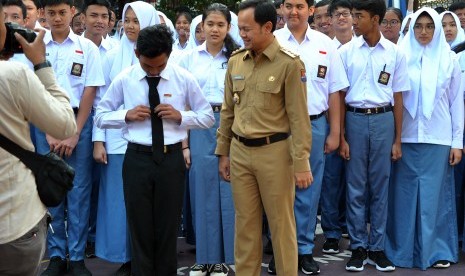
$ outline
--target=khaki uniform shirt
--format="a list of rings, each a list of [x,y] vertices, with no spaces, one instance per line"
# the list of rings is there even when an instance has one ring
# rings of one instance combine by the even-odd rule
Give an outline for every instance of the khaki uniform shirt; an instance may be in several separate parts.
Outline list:
[[[251,51],[241,50],[232,55],[229,61],[225,81],[224,101],[222,106],[220,124],[217,135],[217,146],[215,154],[219,155],[228,156],[233,132],[238,135],[247,138],[259,138],[269,136],[279,132],[292,133],[294,172],[304,172],[310,170],[309,155],[311,144],[311,127],[307,107],[306,78],[304,66],[300,59],[295,55],[284,49],[280,46],[275,38],[255,62]]]

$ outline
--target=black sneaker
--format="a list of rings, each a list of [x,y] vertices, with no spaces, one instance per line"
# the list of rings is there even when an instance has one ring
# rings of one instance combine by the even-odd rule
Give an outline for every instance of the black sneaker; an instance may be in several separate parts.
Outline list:
[[[74,276],[92,276],[91,272],[87,269],[85,265],[84,260],[79,260],[81,261],[70,261],[69,264],[69,273]]]
[[[191,268],[190,272],[189,273],[190,276],[205,276],[208,274],[209,270],[209,265],[205,264],[194,264]]]
[[[120,268],[115,272],[114,276],[130,276],[131,274],[131,262],[127,262],[120,266]]]
[[[85,252],[86,258],[94,258],[96,257],[95,252],[95,242],[88,242],[87,241],[86,246]]]
[[[221,263],[222,264],[217,264],[211,265],[209,270],[210,276],[227,276],[229,271],[228,267],[225,264]]]
[[[67,273],[67,262],[59,257],[56,256],[51,258],[49,264],[47,268],[41,275],[42,276],[61,276]]]
[[[273,251],[272,242],[273,241],[269,240],[268,241],[264,247],[263,252],[268,255],[273,255]]]
[[[276,271],[275,260],[273,255],[268,265],[268,270],[267,268],[268,273],[272,275],[276,275],[277,274]]]
[[[346,270],[349,271],[355,271],[355,272],[359,271],[363,271],[364,267],[364,266],[367,262],[367,253],[366,249],[360,247],[352,251],[352,255],[350,259],[347,263],[346,266]]]
[[[323,246],[322,252],[324,253],[331,254],[337,254],[340,252],[339,249],[339,240],[337,239],[331,238],[327,238]]]
[[[385,251],[369,251],[368,254],[368,258],[367,262],[372,265],[375,265],[377,270],[380,271],[385,272],[394,271],[395,267],[393,263],[387,258],[384,252]]]
[[[445,268],[449,268],[450,266],[450,262],[446,260],[440,260],[438,261],[433,264],[433,268],[443,269]]]
[[[320,269],[318,264],[314,261],[312,254],[307,254],[303,255],[299,255],[299,262],[298,260],[299,267],[302,272],[307,275],[313,275],[318,274],[320,273]]]

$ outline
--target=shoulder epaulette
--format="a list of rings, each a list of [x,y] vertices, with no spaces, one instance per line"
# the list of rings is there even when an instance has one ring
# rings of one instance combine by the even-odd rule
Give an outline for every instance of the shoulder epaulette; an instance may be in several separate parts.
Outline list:
[[[295,58],[299,56],[299,55],[295,53],[284,47],[280,47],[280,50],[287,55],[293,58]]]
[[[234,51],[231,53],[231,57],[246,50],[245,48],[241,48],[239,49],[238,49]]]

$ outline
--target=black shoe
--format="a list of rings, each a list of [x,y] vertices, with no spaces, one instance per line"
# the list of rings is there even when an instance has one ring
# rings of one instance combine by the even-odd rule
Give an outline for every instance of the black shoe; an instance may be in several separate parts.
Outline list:
[[[337,254],[340,252],[339,249],[339,240],[337,239],[331,238],[327,238],[323,246],[322,252],[324,253],[331,254]]]
[[[85,265],[84,260],[80,260],[82,261],[70,261],[69,264],[69,273],[74,276],[92,276],[91,272],[87,269]]]
[[[375,265],[377,270],[380,271],[385,272],[394,271],[395,267],[393,263],[387,258],[384,252],[385,251],[369,251],[368,254],[368,258],[367,262],[372,265]]]
[[[204,276],[208,275],[210,267],[209,265],[205,264],[194,264],[191,268],[189,274],[189,276]]]
[[[318,274],[320,273],[320,269],[318,264],[314,261],[312,254],[307,254],[303,255],[299,255],[299,262],[298,260],[299,267],[302,272],[307,275],[313,275]]]
[[[273,255],[268,265],[268,270],[267,270],[269,274],[274,275],[276,275],[276,269],[274,256]]]
[[[87,242],[86,246],[85,253],[86,258],[94,258],[96,257],[95,252],[95,242]]]
[[[59,257],[56,256],[51,258],[49,264],[47,268],[41,275],[42,276],[61,276],[67,273],[67,262]]]
[[[450,266],[450,262],[446,260],[440,260],[438,261],[433,264],[433,268],[443,269],[445,268],[449,268]]]
[[[227,276],[229,272],[229,268],[223,263],[219,264],[215,264],[210,266],[209,273],[210,276]]]
[[[130,276],[131,274],[131,263],[130,261],[121,265],[117,271],[115,272],[114,276]]]
[[[273,241],[269,240],[268,241],[264,247],[263,252],[268,255],[273,255],[273,251],[272,242]]]
[[[355,272],[359,271],[363,271],[364,267],[364,266],[367,262],[367,253],[366,249],[360,247],[352,251],[352,255],[350,259],[347,263],[346,266],[346,270],[349,271],[355,271]]]

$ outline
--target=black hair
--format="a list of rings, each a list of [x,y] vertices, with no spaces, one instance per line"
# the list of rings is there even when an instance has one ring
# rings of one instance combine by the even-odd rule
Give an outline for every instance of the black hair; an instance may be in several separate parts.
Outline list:
[[[277,20],[277,13],[275,8],[273,4],[266,0],[247,0],[239,3],[239,12],[246,9],[250,8],[254,8],[254,18],[255,22],[262,26],[268,22],[272,22],[272,28],[271,32],[275,31]]]
[[[337,8],[346,8],[350,10],[351,12],[352,8],[352,2],[349,0],[333,0],[329,6],[328,10],[330,15],[332,15]]]
[[[396,15],[399,19],[400,23],[401,22],[403,21],[403,17],[402,12],[399,8],[391,7],[390,7],[386,9],[386,12],[390,11],[396,14]]]
[[[168,56],[171,54],[172,48],[174,41],[172,37],[173,33],[167,26],[160,24],[155,25],[147,27],[141,30],[137,39],[136,48],[140,55],[148,58],[152,58],[160,56],[164,53]]]
[[[184,16],[190,24],[191,22],[192,24],[192,18],[193,20],[191,13],[187,11],[181,11],[177,13],[175,19],[174,24],[178,20],[180,16]]]
[[[281,0],[275,0],[274,3],[275,9],[279,9],[283,3],[283,1]]]
[[[74,6],[74,1],[72,0],[41,0],[42,7],[45,7],[50,6],[48,7],[55,6],[62,4],[66,4],[70,6],[70,7]]]
[[[313,0],[305,0],[306,4],[307,2],[308,7],[312,7],[315,3],[315,1]],[[279,0],[283,5],[286,0],[282,0],[282,1]],[[278,8],[280,7],[275,7]]]
[[[447,10],[445,8],[441,6],[438,6],[434,8],[435,11],[439,14],[440,14],[445,11]]]
[[[82,13],[83,12],[76,12],[72,18],[71,24],[72,24],[75,18],[79,17]]]
[[[329,5],[331,4],[331,0],[322,0],[320,1],[315,4],[315,8],[317,8]]]
[[[83,15],[84,14],[86,14],[86,12],[89,6],[94,5],[102,6],[106,7],[108,11],[109,16],[110,18],[111,14],[110,8],[111,6],[108,0],[86,0],[82,10]]]
[[[22,18],[23,20],[26,19],[27,14],[27,10],[25,4],[21,1],[23,0],[1,0],[2,4],[4,7],[9,6],[18,6],[21,10],[23,18]]]
[[[452,48],[452,52],[453,51],[458,54],[459,53],[465,50],[465,41],[464,41],[460,43],[459,44]]]
[[[378,15],[379,17],[379,25],[383,19],[386,12],[386,4],[384,0],[354,0],[352,1],[353,7],[353,9],[367,11],[372,16]]]
[[[210,5],[209,5],[207,9],[203,12],[202,17],[202,22],[204,22],[210,13],[215,12],[220,12],[225,18],[228,24],[231,25],[231,14],[227,6],[223,4],[218,3],[214,3]],[[240,48],[240,46],[236,44],[234,40],[232,38],[228,32],[224,40],[224,45],[226,49],[225,55],[228,61],[233,51],[239,48]],[[227,64],[227,60],[225,63]]]
[[[314,23],[314,16],[312,15],[308,17],[308,24],[310,24]]]
[[[454,12],[459,9],[465,9],[465,2],[461,1],[457,2],[455,2],[450,5],[448,9],[450,11]]]

